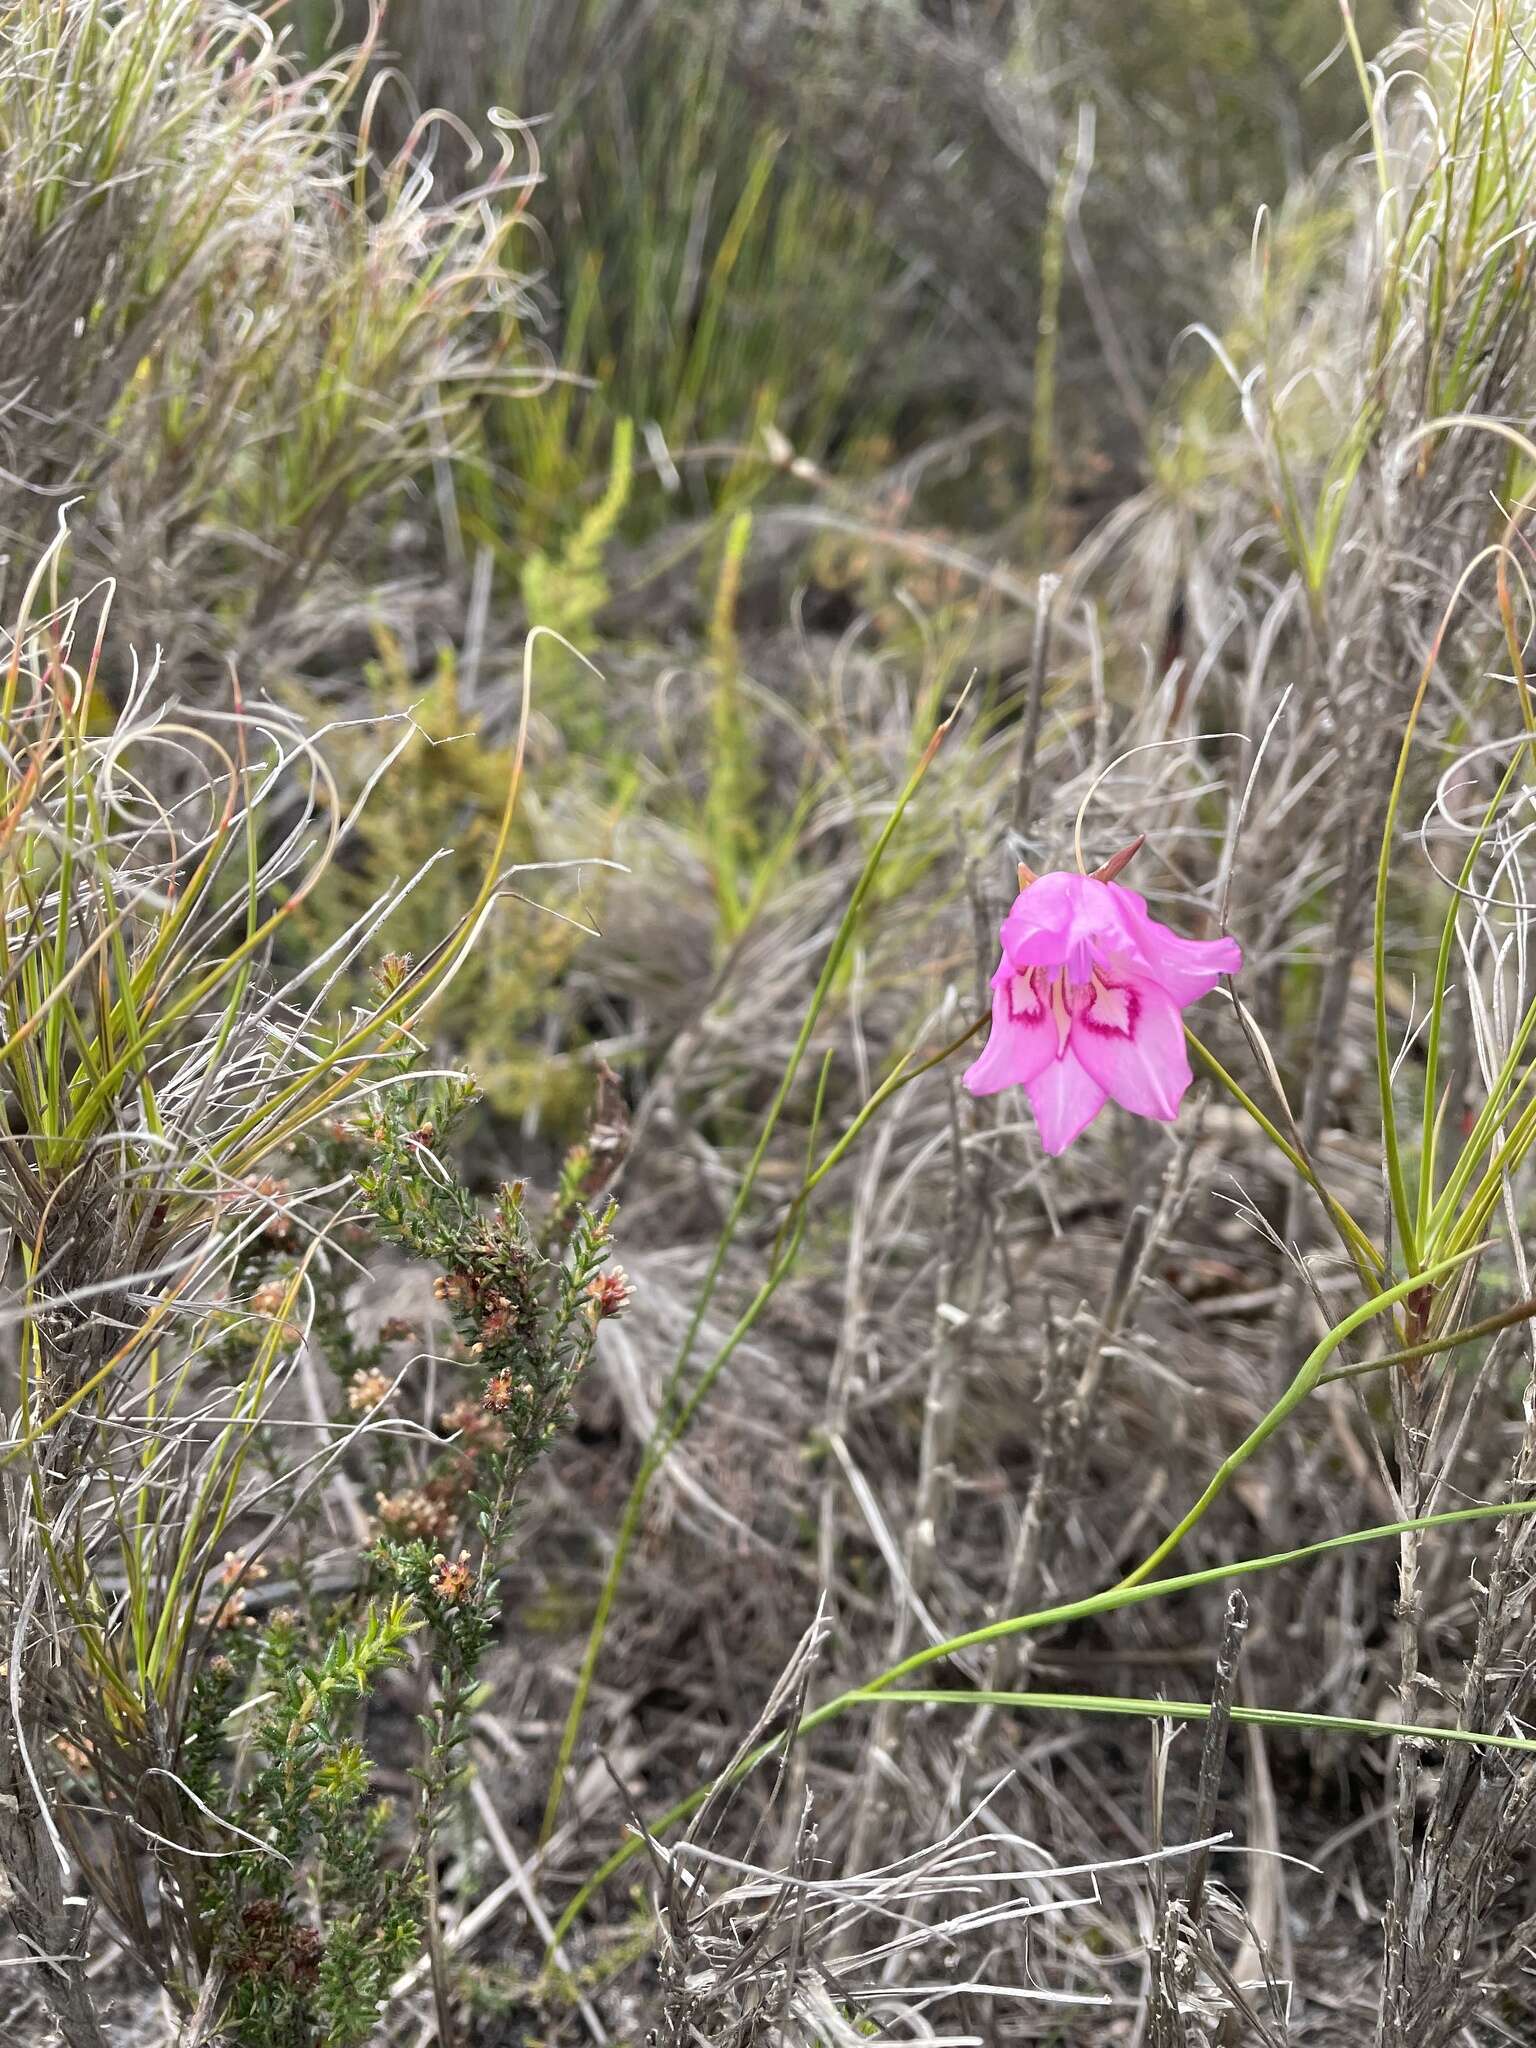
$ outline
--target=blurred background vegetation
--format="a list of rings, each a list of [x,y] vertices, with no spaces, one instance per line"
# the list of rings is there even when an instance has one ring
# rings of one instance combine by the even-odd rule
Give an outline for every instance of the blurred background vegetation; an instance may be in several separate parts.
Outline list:
[[[6,313],[0,524],[18,561],[71,501],[76,564],[115,574],[123,644],[163,647],[184,687],[225,688],[227,673],[333,711],[364,669],[369,712],[416,721],[410,803],[366,824],[355,852],[359,891],[429,863],[404,916],[417,938],[438,927],[495,793],[515,712],[515,653],[526,627],[550,626],[593,666],[546,642],[537,663],[537,794],[520,851],[528,862],[661,844],[706,882],[715,928],[694,934],[700,971],[780,911],[830,809],[852,809],[886,768],[884,740],[829,717],[827,649],[909,678],[924,711],[975,668],[984,708],[1014,693],[1032,630],[1013,599],[1154,481],[1168,500],[1135,630],[1154,640],[1179,628],[1191,511],[1236,422],[1231,387],[1181,335],[1191,321],[1244,323],[1241,282],[1255,214],[1358,145],[1363,97],[1335,0],[1150,0],[1139,6],[871,0],[789,8],[733,0],[394,0],[364,58],[337,57],[368,33],[367,9],[301,0],[267,11],[276,44],[258,49],[172,0],[153,0],[132,35],[92,8],[65,69],[46,64],[46,8],[21,6],[8,96],[5,261],[28,284]],[[462,980],[444,1034],[465,1045],[501,1114],[559,1118],[569,1057],[593,1034],[648,1057],[627,996],[591,987],[578,932],[614,899],[601,869],[533,890],[574,924],[513,917]],[[1339,234],[1319,207],[1275,245],[1308,290]],[[1364,57],[1398,25],[1388,0],[1365,0],[1352,17]],[[93,66],[121,118],[89,126],[75,87]],[[135,94],[179,30],[199,60]],[[367,212],[350,220],[334,196],[362,175]],[[371,744],[354,728],[345,748],[365,777]]]

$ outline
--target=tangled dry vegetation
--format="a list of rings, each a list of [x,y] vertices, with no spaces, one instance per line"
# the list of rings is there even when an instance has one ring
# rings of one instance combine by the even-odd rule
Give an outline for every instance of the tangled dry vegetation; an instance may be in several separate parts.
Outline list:
[[[1530,307],[1536,12],[1520,0],[1434,0],[1394,44],[1386,11],[1158,6],[1202,34],[1221,93],[1134,66],[1092,10],[930,7],[522,10],[502,98],[548,123],[491,122],[424,15],[403,6],[353,58],[292,55],[329,24],[183,0],[16,0],[0,9],[0,517],[11,553],[0,743],[0,1182],[8,1239],[1,1489],[0,2012],[25,2044],[852,2043],[1488,2048],[1532,2032],[1533,1558],[1529,795],[1536,346]],[[1195,1015],[1200,1080],[1171,1128],[1112,1113],[1049,1161],[1018,1091],[974,1102],[961,1087],[1016,870],[1088,866],[1145,833],[1133,879],[1179,931],[1241,937],[1244,971]],[[455,0],[467,37],[494,43],[498,9]],[[667,88],[689,48],[688,124]]]

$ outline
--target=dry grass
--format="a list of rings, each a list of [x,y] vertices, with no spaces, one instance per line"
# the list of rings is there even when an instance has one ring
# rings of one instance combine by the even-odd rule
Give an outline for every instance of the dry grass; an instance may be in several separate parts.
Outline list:
[[[994,491],[985,427],[862,481],[801,464],[792,501],[738,529],[733,559],[715,522],[609,554],[592,630],[624,635],[599,686],[536,658],[530,858],[618,861],[559,898],[602,936],[571,948],[543,1022],[551,1086],[518,1130],[483,1130],[468,1156],[547,1163],[553,1122],[598,1053],[623,1075],[632,1127],[617,1184],[634,1309],[606,1328],[565,1436],[522,1493],[499,1638],[462,1709],[473,1788],[435,1813],[424,1868],[432,1936],[389,1988],[375,2037],[398,2043],[901,2041],[1488,2048],[1530,2035],[1532,1458],[1529,1236],[1528,500],[1536,472],[1527,250],[1536,114],[1523,7],[1442,5],[1367,77],[1363,146],[1301,177],[1158,382],[1163,305],[1119,329],[1114,301],[1075,306],[1145,410],[1144,483],[1041,579],[1011,545],[1022,518],[957,535],[926,510]],[[1013,1096],[972,1103],[942,1052],[976,1019],[1014,869],[1100,857],[1144,831],[1136,883],[1180,930],[1240,934],[1245,971],[1196,1028],[1303,1163],[1301,1174],[1230,1089],[1205,1079],[1171,1131],[1108,1114],[1064,1160],[1047,1162]],[[1185,1536],[1175,1592],[1128,1580],[1339,1320],[1449,1246],[1463,1266],[1363,1328]],[[61,1883],[33,1929],[71,1955],[58,2023],[88,2041],[97,1985],[173,2038],[191,1998],[155,2006],[109,1941],[70,1921]],[[1022,149],[973,36],[915,20],[880,53],[894,71],[942,44],[944,85]],[[372,1343],[382,1302],[431,1329],[427,1286],[385,1265],[334,1308],[351,1344]],[[188,1141],[219,1145],[261,1075],[184,1099]],[[507,675],[514,604],[484,584],[472,671]],[[327,1571],[355,1541],[358,1479],[339,1465],[322,1490]],[[872,871],[871,854],[932,733],[975,669],[973,690]],[[436,1364],[401,1379],[396,1420],[415,1446],[435,1430]],[[522,706],[490,681],[474,703],[487,746],[513,749]],[[400,1706],[384,1681],[367,1732],[387,1785]],[[592,1682],[567,1778],[560,1741],[585,1654]],[[38,1578],[15,1546],[5,1561],[13,1629]],[[1048,204],[1069,119],[1029,171]],[[1022,436],[1040,413],[1027,377],[1003,417]],[[165,1903],[145,1909],[143,1952],[179,1926]],[[563,752],[560,733],[598,718],[600,748]],[[869,1688],[900,1664],[922,1697]],[[810,582],[786,628],[779,583]],[[1075,1608],[1017,1631],[987,1623]]]
[[[122,10],[105,0],[12,0],[2,14],[6,51],[0,69],[0,357],[0,529],[19,563],[52,534],[62,507],[73,502],[76,558],[119,580],[118,624],[130,642],[202,658],[216,677],[226,653],[291,660],[333,637],[337,605],[360,588],[409,580],[451,494],[451,468],[488,393],[533,385],[535,370],[508,353],[504,326],[518,291],[503,254],[533,168],[517,137],[504,138],[500,161],[440,122],[421,122],[387,158],[372,149],[373,100],[362,101],[366,48],[308,73],[258,10],[166,0]],[[472,170],[452,200],[437,194],[443,158],[467,156]]]

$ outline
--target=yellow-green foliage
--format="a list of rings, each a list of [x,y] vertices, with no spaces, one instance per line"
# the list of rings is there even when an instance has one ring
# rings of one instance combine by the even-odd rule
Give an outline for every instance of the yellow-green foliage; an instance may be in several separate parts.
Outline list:
[[[607,489],[556,553],[535,547],[524,563],[520,582],[530,625],[547,628],[579,646],[590,640],[594,619],[609,595],[602,557],[628,502],[633,474],[633,422],[626,417],[615,421]]]
[[[1263,510],[1272,514],[1313,606],[1322,604],[1373,448],[1423,420],[1478,410],[1528,340],[1530,300],[1526,249],[1536,114],[1524,44],[1515,35],[1508,8],[1481,10],[1470,31],[1446,19],[1428,29],[1413,111],[1389,95],[1371,109],[1367,178],[1343,182],[1344,200],[1307,195],[1262,226],[1221,339],[1175,394],[1175,419],[1158,454],[1161,481],[1186,495],[1208,479],[1241,486],[1243,473],[1262,476]],[[1512,450],[1499,496],[1517,501],[1527,481],[1521,458]],[[1434,459],[1433,442],[1423,439],[1416,458],[1420,472]],[[1435,109],[1435,127],[1425,133],[1424,107]],[[1359,276],[1374,277],[1362,304]]]
[[[456,658],[444,649],[430,687],[414,686],[396,644],[381,634],[379,657],[367,676],[373,707],[382,720],[410,717],[412,737],[390,772],[388,801],[365,809],[349,842],[350,854],[322,905],[300,912],[301,940],[312,948],[329,943],[385,891],[427,866],[423,882],[406,894],[379,933],[379,945],[422,959],[437,942],[445,923],[469,901],[492,848],[515,759],[512,744],[486,742],[477,719],[461,711]],[[515,1116],[536,1099],[557,1129],[576,1128],[590,1093],[589,1076],[576,1068],[552,1068],[541,1051],[538,1025],[559,1011],[558,985],[583,936],[580,927],[531,903],[501,902],[434,1011],[434,1024],[447,1048],[474,1073],[491,1108]],[[384,745],[398,737],[392,726],[339,734],[330,754],[344,789],[359,790]],[[514,864],[536,857],[527,825],[515,828],[509,855]],[[530,892],[542,903],[556,900],[558,878],[543,876]]]
[[[706,828],[722,934],[727,941],[738,935],[744,920],[743,871],[759,845],[755,810],[762,792],[753,739],[744,721],[741,694],[740,655],[735,632],[735,612],[741,572],[751,533],[751,513],[742,511],[733,519],[726,533],[711,623],[711,746],[706,811]]]
[[[1251,473],[1251,448],[1234,440],[1242,428],[1242,394],[1227,365],[1249,366],[1264,357],[1272,336],[1305,329],[1311,306],[1346,248],[1355,217],[1347,203],[1304,195],[1295,203],[1267,217],[1254,264],[1244,259],[1238,274],[1241,287],[1220,332],[1225,363],[1202,341],[1190,336],[1184,343],[1182,371],[1171,378],[1147,450],[1157,480],[1177,497],[1214,480],[1232,481],[1234,463]],[[1322,454],[1337,441],[1337,423],[1315,382],[1288,387],[1287,419],[1290,432]]]

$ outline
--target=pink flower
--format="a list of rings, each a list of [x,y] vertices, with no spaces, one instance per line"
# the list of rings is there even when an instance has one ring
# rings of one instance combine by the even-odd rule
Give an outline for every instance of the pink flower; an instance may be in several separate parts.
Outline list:
[[[1191,1079],[1181,1019],[1182,1009],[1213,990],[1221,974],[1241,967],[1241,949],[1228,937],[1206,942],[1187,940],[1151,918],[1143,897],[1111,880],[1060,871],[1032,879],[1021,869],[1022,888],[1001,928],[1003,957],[995,975],[992,1026],[985,1049],[963,1077],[971,1093],[984,1096],[1016,1083],[1026,1089],[1047,1154],[1063,1152],[1111,1098],[1134,1114],[1172,1122]]]

